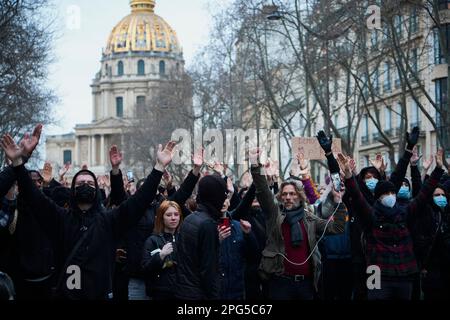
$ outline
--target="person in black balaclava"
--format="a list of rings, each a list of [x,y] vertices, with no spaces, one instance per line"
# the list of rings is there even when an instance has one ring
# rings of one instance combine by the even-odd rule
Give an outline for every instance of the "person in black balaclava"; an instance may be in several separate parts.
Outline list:
[[[175,142],[169,142],[164,148],[159,144],[156,164],[143,185],[136,193],[117,207],[111,210],[105,210],[101,203],[99,187],[95,175],[86,169],[77,173],[72,182],[70,204],[68,209],[59,207],[55,202],[43,195],[32,182],[24,166],[23,157],[30,156],[38,144],[42,128],[39,124],[30,138],[27,134],[18,146],[10,136],[6,135],[1,139],[0,143],[7,157],[12,160],[12,165],[17,179],[20,192],[26,202],[33,206],[41,208],[34,215],[54,245],[57,252],[59,273],[56,288],[56,294],[58,298],[69,299],[77,299],[102,300],[107,299],[111,291],[112,268],[114,264],[116,244],[139,220],[156,195],[156,191],[165,168],[171,163]],[[116,179],[123,179],[117,175]]]
[[[198,210],[187,217],[181,226],[179,240],[177,244],[178,260],[177,277],[178,281],[176,293],[176,297],[180,299],[193,300],[218,299],[220,294],[219,289],[219,248],[218,221],[221,216],[221,210],[227,195],[227,187],[225,182],[221,177],[214,175],[209,175],[204,177],[199,181],[197,198]]]

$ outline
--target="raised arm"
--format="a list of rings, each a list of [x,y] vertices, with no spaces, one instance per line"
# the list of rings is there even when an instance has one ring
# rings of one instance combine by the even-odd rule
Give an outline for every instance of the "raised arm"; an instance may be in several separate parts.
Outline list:
[[[233,210],[229,212],[229,213],[233,220],[238,220],[246,218],[251,207],[251,205],[255,197],[256,189],[255,185],[252,183],[250,187],[243,198],[242,199],[237,207]]]
[[[350,196],[351,200],[352,209],[358,216],[361,220],[362,224],[367,228],[371,228],[373,224],[373,210],[361,192],[355,178],[354,177],[347,158],[341,154],[338,155],[340,161],[343,166],[344,176],[345,174],[345,180],[346,192]]]
[[[122,154],[119,150],[116,145],[112,145],[109,152],[110,157],[110,161],[112,168],[110,175],[111,184],[110,203],[112,205],[118,206],[127,199],[127,195],[125,191],[121,170],[119,169],[123,158]]]
[[[421,158],[415,154],[414,154],[412,159],[411,160],[410,164],[411,174],[411,180],[412,184],[411,189],[412,187],[411,193],[413,198],[415,198],[419,193],[422,187],[421,173],[418,167],[418,162]]]
[[[407,208],[408,210],[408,214],[413,216],[427,212],[423,208],[429,203],[429,199],[432,198],[432,195],[442,176],[444,172],[443,167],[443,149],[439,149],[436,155],[436,167],[432,173],[430,177],[424,184],[421,189],[419,193],[409,204]]]
[[[183,182],[180,187],[173,195],[169,197],[169,199],[178,203],[180,207],[184,207],[185,203],[189,198],[191,196],[194,189],[200,177],[200,170],[203,165],[204,161],[204,149],[202,148],[194,154],[192,159],[194,166],[193,168]]]
[[[278,208],[274,199],[274,196],[270,190],[268,186],[267,180],[265,175],[259,162],[260,149],[256,148],[250,150],[249,155],[251,166],[251,172],[253,180],[256,190],[256,196],[260,204],[261,208],[266,214],[265,216],[266,220],[266,225],[270,226],[275,223],[278,215]]]
[[[164,149],[159,145],[156,165],[139,190],[119,206],[111,211],[111,215],[108,215],[112,221],[113,229],[116,237],[120,237],[122,235],[135,225],[136,225],[142,216],[155,198],[157,189],[159,185],[163,172],[172,160],[175,143],[171,141],[166,145]]]
[[[42,125],[38,125],[35,129],[32,135],[26,134],[18,146],[8,134],[3,137],[0,144],[9,159],[11,159],[13,168],[18,184],[19,191],[25,202],[32,206],[40,209],[33,211],[36,218],[45,231],[51,238],[56,239],[56,233],[60,231],[62,220],[67,214],[66,210],[57,206],[52,200],[44,195],[34,184],[28,174],[23,162],[23,158],[29,158],[36,147],[39,141],[42,129]]]
[[[419,139],[420,131],[418,127],[414,127],[410,135],[407,131],[406,136],[407,146],[404,153],[402,157],[397,164],[396,169],[391,173],[390,181],[394,184],[396,188],[396,192],[398,192],[402,186],[403,180],[405,177],[406,173],[410,160],[413,155],[413,150]]]

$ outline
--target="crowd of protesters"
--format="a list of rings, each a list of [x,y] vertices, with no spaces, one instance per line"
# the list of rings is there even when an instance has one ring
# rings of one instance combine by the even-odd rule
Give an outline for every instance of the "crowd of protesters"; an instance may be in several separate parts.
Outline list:
[[[216,163],[212,172],[204,171],[205,162],[203,150],[198,150],[192,157],[193,167],[177,187],[167,169],[172,160],[176,143],[170,141],[165,146],[159,145],[153,170],[146,178],[137,181],[121,171],[122,155],[117,146],[111,146],[109,154],[112,169],[108,175],[97,176],[85,166],[69,182],[66,176],[70,164],[64,165],[54,180],[51,164],[46,162],[42,170],[28,170],[25,165],[39,142],[42,126],[38,125],[31,135],[25,135],[19,143],[6,133],[0,143],[9,162],[0,173],[0,299],[37,300],[200,300],[429,300],[450,299],[450,176],[445,171],[443,151],[439,150],[419,168],[420,157],[416,147],[420,132],[417,127],[405,135],[405,149],[394,170],[388,177],[383,158],[378,154],[369,167],[359,170],[351,157],[332,153],[332,139],[322,131],[317,134],[318,141],[325,154],[329,171],[325,185],[319,187],[311,178],[309,161],[301,153],[293,155],[289,179],[279,179],[276,163],[260,164],[261,148],[249,149],[249,169],[236,184],[223,165]],[[375,287],[369,285],[371,274],[367,268],[376,266],[379,272]]]

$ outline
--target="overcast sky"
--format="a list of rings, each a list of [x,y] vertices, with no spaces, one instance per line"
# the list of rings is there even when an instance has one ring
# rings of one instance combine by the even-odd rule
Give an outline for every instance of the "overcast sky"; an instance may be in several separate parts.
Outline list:
[[[92,102],[90,85],[95,74],[99,71],[102,48],[106,46],[107,39],[113,27],[124,17],[130,13],[129,0],[54,0],[55,6],[54,12],[58,35],[55,45],[56,62],[52,65],[48,85],[55,89],[57,94],[60,98],[60,102],[55,108],[56,116],[59,120],[59,125],[47,128],[46,134],[61,134],[71,132],[76,123],[89,123],[92,119]],[[165,19],[177,33],[180,42],[184,50],[184,55],[187,65],[191,62],[196,50],[207,40],[211,20],[210,15],[210,8],[216,0],[156,0],[155,13]],[[78,9],[80,13],[79,28],[76,27],[76,19],[71,18]]]

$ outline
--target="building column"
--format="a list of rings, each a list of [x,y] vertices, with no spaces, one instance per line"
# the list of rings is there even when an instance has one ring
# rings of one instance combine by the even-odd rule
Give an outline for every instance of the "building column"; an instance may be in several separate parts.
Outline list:
[[[93,135],[90,137],[91,141],[91,166],[96,166],[96,144],[95,135]]]
[[[105,166],[105,135],[103,134],[101,135],[100,146],[100,164],[101,166]]]
[[[75,145],[73,157],[72,162],[73,167],[78,165],[80,161],[79,160],[79,137],[77,136],[75,136]]]

